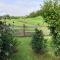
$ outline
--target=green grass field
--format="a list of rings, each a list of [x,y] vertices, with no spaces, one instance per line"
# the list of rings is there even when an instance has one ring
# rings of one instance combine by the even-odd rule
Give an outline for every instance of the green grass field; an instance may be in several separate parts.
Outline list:
[[[23,24],[25,24],[25,26],[47,26],[48,25],[45,21],[41,16],[37,16],[39,17],[29,18],[23,18],[15,19],[7,20],[6,18],[5,22],[6,20],[6,24],[10,24],[12,26],[22,26],[23,27]],[[42,31],[46,34],[47,33],[48,34],[46,31],[49,29],[46,27],[40,27],[38,28],[45,31]],[[26,28],[26,31],[34,31],[36,29],[34,28]],[[23,28],[21,28],[18,27],[14,28],[16,32],[18,29],[18,31],[22,30],[23,32]],[[3,19],[2,21],[4,21]],[[14,23],[13,24],[13,22],[14,22]],[[49,31],[48,30],[48,32],[49,32]]]
[[[31,39],[33,38],[29,37],[18,37],[17,40],[19,45],[18,46],[18,52],[13,56],[12,60],[60,60],[60,58],[58,57],[53,56],[51,52],[50,54],[51,50],[50,46],[51,38],[50,37],[44,37],[47,39],[48,38],[47,43],[48,43],[47,46],[48,50],[49,48],[49,52],[47,52],[47,54],[42,55],[38,55],[34,53],[31,47]]]
[[[16,37],[16,41],[17,40],[19,45],[17,46],[18,50],[19,51],[15,54],[14,55],[12,58],[12,60],[60,60],[60,58],[55,56],[54,57],[53,51],[51,47],[51,41],[52,41],[50,36],[44,38],[48,39],[47,40],[47,48],[48,50],[46,54],[42,55],[38,55],[34,53],[31,47],[31,42],[32,38],[30,37]],[[6,24],[11,24],[13,27],[13,25],[18,26],[23,26],[24,23],[26,26],[34,26],[32,25],[38,26],[36,25],[44,26],[48,26],[48,25],[45,21],[41,16],[37,16],[39,17],[31,18],[21,18],[17,19],[5,20],[6,22]],[[46,32],[48,29],[48,27],[42,27],[39,29],[43,30],[43,33],[48,34]],[[3,22],[5,21],[3,20],[2,20]],[[14,21],[14,25],[13,23]],[[16,28],[16,30],[17,30],[17,29]],[[19,30],[20,30],[20,29],[19,28]],[[32,28],[32,30],[33,30],[33,29]]]
[[[15,19],[7,20],[6,18],[5,22],[6,20],[6,24],[9,24],[17,26],[22,26],[24,24],[29,26],[34,25],[38,25],[42,26],[43,24],[43,26],[47,25],[47,22],[46,24],[41,16],[37,16],[39,17],[31,18],[23,18]],[[14,25],[13,23],[14,20]],[[3,21],[4,21],[4,20],[3,19]]]

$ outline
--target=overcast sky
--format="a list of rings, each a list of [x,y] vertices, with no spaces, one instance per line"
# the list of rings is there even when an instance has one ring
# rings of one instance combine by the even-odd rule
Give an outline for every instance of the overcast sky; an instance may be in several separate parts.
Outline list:
[[[4,15],[7,14],[17,16],[23,16],[27,15],[33,11],[39,10],[40,8],[40,4],[44,3],[43,2],[43,0],[0,0],[0,15]]]

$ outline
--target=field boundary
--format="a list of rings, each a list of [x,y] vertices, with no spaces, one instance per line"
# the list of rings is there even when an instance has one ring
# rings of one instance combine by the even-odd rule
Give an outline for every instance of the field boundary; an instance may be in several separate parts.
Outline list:
[[[14,36],[19,36],[24,37],[22,36],[26,37],[27,35],[27,37],[32,36],[33,33],[34,35],[35,29],[36,28],[37,28],[43,31],[43,33],[45,36],[49,36],[50,35],[50,31],[47,27],[49,26],[38,26],[32,25],[34,26],[28,26],[24,25],[22,26],[10,26],[10,27],[14,32]]]

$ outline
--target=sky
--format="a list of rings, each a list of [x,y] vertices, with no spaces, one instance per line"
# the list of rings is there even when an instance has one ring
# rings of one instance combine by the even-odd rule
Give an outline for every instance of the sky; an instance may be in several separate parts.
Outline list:
[[[43,4],[43,0],[0,0],[0,15],[4,15],[8,14],[14,16],[22,16],[29,15],[31,12],[36,11],[40,9],[40,4]]]

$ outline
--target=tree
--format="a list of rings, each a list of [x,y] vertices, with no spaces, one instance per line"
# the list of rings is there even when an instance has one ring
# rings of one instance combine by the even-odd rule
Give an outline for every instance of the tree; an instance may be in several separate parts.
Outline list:
[[[1,17],[3,17],[3,19],[10,19],[10,16],[9,15],[5,15]]]
[[[40,12],[41,14],[41,12],[42,11],[38,10],[35,12],[30,13],[27,17],[33,18],[34,17],[41,16]]]
[[[53,42],[56,50],[55,53],[58,54],[58,51],[60,48],[59,49],[60,44],[57,43],[58,41],[60,43],[60,33],[59,35],[60,31],[60,6],[59,2],[60,2],[59,0],[47,0],[49,1],[45,1],[43,7],[42,5],[41,14],[48,24],[49,26],[49,28],[51,32],[51,34],[53,38]],[[59,36],[59,37],[58,38],[58,36]],[[59,52],[60,54],[60,51]]]
[[[43,54],[45,52],[45,48],[46,48],[44,36],[41,30],[40,31],[37,29],[35,29],[35,33],[32,38],[32,50],[33,48],[34,52],[40,54],[38,53]]]
[[[34,12],[30,13],[27,17],[33,18],[31,17],[36,17],[36,13]]]
[[[60,21],[60,7],[57,0],[47,0],[49,1],[45,1],[44,6],[43,4],[41,13],[43,17],[49,25],[51,28],[51,26],[56,27],[56,29],[60,30],[58,28],[58,27],[60,24],[59,25]]]
[[[17,51],[16,47],[16,43],[17,43],[13,36],[12,31],[9,27],[10,26],[4,25],[1,21],[0,26],[0,36],[1,34],[0,39],[0,59],[2,60],[6,60],[10,58],[11,58],[12,55]]]

